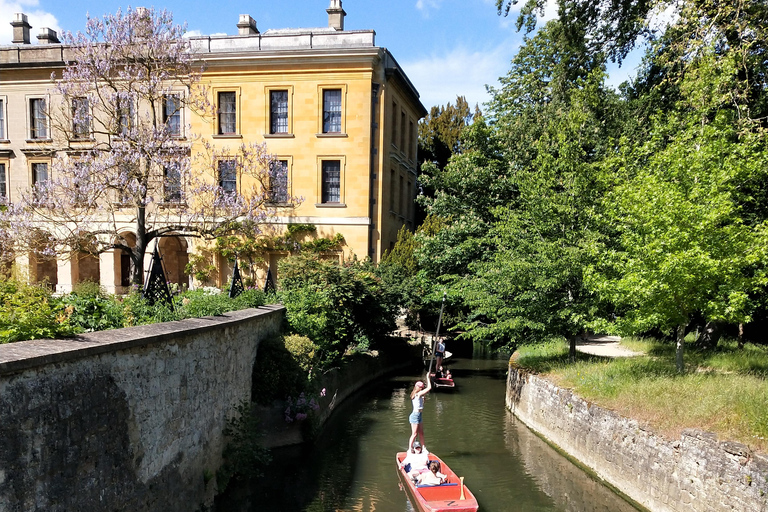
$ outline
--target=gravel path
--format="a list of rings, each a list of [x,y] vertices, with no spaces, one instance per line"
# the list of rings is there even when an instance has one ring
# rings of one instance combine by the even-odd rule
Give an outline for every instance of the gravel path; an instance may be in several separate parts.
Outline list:
[[[619,346],[620,336],[597,335],[593,335],[586,340],[581,342],[577,342],[576,349],[581,352],[593,355],[607,357],[631,357],[643,354]]]

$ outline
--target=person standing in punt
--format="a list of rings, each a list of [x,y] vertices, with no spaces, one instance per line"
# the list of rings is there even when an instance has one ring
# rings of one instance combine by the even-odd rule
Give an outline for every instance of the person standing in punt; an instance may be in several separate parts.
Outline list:
[[[413,407],[413,411],[409,417],[409,422],[411,426],[412,433],[408,442],[409,451],[413,451],[412,447],[418,435],[421,445],[425,444],[423,424],[422,421],[422,414],[424,403],[424,397],[431,389],[432,385],[429,373],[425,376],[426,386],[422,380],[416,382],[410,396]]]

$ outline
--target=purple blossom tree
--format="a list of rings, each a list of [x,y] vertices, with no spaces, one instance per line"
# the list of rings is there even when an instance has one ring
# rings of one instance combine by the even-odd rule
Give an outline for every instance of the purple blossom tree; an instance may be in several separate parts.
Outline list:
[[[174,24],[170,12],[139,8],[87,20],[85,33],[63,34],[71,56],[60,75],[53,74],[55,100],[48,110],[55,153],[47,179],[38,181],[20,200],[0,208],[0,241],[12,239],[15,250],[33,250],[46,255],[119,250],[131,255],[133,284],[141,284],[144,255],[155,238],[172,235],[191,236],[212,239],[224,234],[258,235],[274,212],[269,206],[270,194],[286,192],[270,190],[270,186],[286,187],[282,167],[276,164],[264,144],[243,144],[234,149],[217,149],[203,138],[195,137],[183,123],[187,115],[212,117],[216,113],[208,91],[201,83],[202,70],[183,35],[186,28]],[[126,231],[135,234],[135,242],[125,237]]]

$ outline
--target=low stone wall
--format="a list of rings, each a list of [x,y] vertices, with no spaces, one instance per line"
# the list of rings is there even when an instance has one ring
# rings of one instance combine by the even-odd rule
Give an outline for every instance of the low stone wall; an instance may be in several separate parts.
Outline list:
[[[285,309],[276,306],[233,312],[226,315],[92,333],[74,339],[27,341],[0,346],[0,510],[5,512],[38,511],[135,511],[191,512],[212,501],[215,490],[211,478],[220,465],[226,419],[240,401],[250,400],[253,365],[260,340],[279,331]]]
[[[731,442],[719,442],[715,435],[697,430],[685,430],[679,440],[668,440],[643,427],[640,423],[589,403],[568,390],[560,388],[543,378],[511,366],[508,375],[506,407],[532,429],[595,473],[599,477],[651,511],[666,512],[719,512],[724,511],[755,512],[768,510],[768,459],[765,455],[753,453],[746,446]]]

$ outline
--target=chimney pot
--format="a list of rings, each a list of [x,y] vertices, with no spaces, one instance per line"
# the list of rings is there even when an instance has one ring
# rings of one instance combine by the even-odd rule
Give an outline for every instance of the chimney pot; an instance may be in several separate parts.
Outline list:
[[[60,43],[59,39],[58,39],[56,31],[46,27],[41,28],[40,32],[37,37],[40,44],[49,44]]]
[[[329,28],[333,28],[337,31],[344,31],[344,19],[347,13],[342,9],[342,0],[330,0],[330,7],[325,11],[328,13],[329,21]]]
[[[259,34],[257,27],[256,21],[250,15],[246,14],[240,14],[239,17],[239,21],[237,25],[239,31],[239,35],[250,35]]]
[[[15,13],[14,21],[10,23],[13,28],[13,37],[12,44],[30,44],[30,32],[31,26],[28,22],[28,19],[26,15],[22,13]]]

